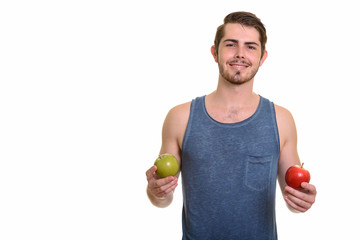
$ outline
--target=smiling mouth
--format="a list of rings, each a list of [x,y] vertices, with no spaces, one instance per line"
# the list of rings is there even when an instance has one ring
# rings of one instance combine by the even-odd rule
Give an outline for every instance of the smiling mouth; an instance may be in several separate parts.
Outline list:
[[[229,67],[230,66],[236,70],[243,70],[247,68],[248,67],[250,66],[246,64],[234,63],[229,63]]]
[[[248,63],[244,61],[241,61],[237,60],[235,61],[231,61],[227,64],[230,64],[228,65],[235,69],[240,70],[246,69],[246,68],[250,66],[250,63]]]

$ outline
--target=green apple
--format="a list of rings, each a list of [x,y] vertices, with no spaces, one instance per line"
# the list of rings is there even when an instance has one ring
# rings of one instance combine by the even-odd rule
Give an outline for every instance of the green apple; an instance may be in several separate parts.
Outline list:
[[[165,153],[166,154],[159,155],[159,157],[155,160],[154,165],[158,166],[157,167],[157,169],[156,173],[159,177],[164,178],[170,176],[175,176],[179,170],[179,164],[177,159],[171,154]]]

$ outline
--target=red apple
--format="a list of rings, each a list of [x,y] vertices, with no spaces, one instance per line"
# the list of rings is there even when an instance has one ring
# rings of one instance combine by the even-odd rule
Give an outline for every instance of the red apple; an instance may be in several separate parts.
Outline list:
[[[285,178],[287,185],[288,185],[293,188],[298,190],[302,189],[301,184],[303,182],[309,182],[310,180],[310,175],[309,171],[303,168],[303,164],[304,166],[303,162],[301,166],[297,165],[296,165],[289,167],[286,173]]]

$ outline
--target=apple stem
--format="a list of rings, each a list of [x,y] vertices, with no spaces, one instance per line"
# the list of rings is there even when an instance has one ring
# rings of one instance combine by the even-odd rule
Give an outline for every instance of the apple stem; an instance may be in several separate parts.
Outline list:
[[[301,168],[303,168],[304,163],[302,163]]]

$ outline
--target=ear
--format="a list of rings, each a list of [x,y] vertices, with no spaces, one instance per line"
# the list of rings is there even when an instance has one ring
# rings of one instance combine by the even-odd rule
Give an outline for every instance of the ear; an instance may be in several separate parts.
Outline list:
[[[262,66],[262,65],[266,59],[268,55],[268,53],[265,49],[264,52],[264,53],[260,61],[260,66]]]
[[[218,58],[214,44],[211,48],[211,53],[216,63],[218,63]]]

